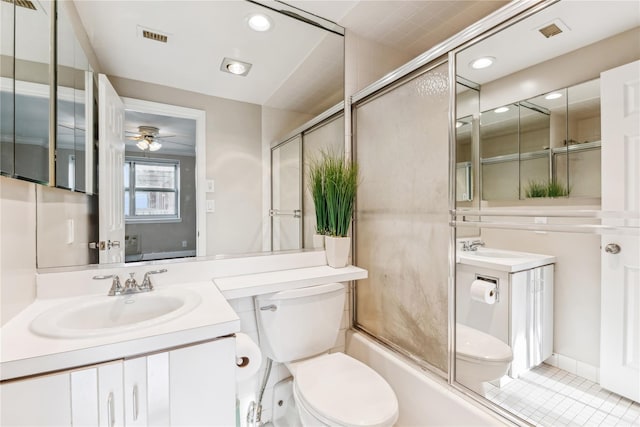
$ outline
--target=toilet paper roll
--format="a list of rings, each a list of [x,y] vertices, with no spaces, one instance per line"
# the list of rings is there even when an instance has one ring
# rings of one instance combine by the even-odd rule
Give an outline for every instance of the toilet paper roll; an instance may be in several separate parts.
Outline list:
[[[247,335],[243,333],[236,333],[236,382],[241,382],[252,378],[259,370],[262,362],[262,354],[258,345]]]
[[[471,285],[470,291],[471,299],[483,303],[490,304],[494,304],[496,300],[497,288],[496,284],[494,283],[482,280],[474,280]]]

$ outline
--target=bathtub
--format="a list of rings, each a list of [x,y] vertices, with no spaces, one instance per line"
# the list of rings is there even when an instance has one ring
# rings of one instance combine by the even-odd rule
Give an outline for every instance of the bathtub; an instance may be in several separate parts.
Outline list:
[[[427,373],[379,344],[363,334],[356,331],[347,331],[346,348],[346,353],[368,365],[384,377],[394,390],[398,398],[399,404],[399,418],[396,426],[400,427],[453,426],[507,426],[512,424],[494,414],[487,409],[453,389],[443,380],[435,379],[433,374]]]

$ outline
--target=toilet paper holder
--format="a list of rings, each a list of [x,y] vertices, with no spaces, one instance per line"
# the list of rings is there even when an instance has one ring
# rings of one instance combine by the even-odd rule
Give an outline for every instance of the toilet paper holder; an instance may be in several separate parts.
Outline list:
[[[496,299],[495,301],[498,302],[500,301],[499,281],[498,278],[493,277],[484,275],[476,274],[474,279],[489,282],[494,284],[495,286],[494,290]]]

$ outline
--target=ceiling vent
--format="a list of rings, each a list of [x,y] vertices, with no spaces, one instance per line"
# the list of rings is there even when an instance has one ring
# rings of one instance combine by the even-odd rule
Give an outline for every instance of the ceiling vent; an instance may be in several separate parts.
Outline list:
[[[563,33],[569,31],[569,29],[561,20],[557,19],[537,29],[537,31],[541,33],[547,39],[552,37]]]
[[[26,0],[2,0],[4,1],[11,4],[15,4],[16,6],[21,7],[32,10],[37,10],[35,5],[32,1]]]
[[[144,38],[158,42],[164,43],[168,43],[168,34],[155,30],[153,30],[139,26],[137,26],[137,30],[138,36]]]

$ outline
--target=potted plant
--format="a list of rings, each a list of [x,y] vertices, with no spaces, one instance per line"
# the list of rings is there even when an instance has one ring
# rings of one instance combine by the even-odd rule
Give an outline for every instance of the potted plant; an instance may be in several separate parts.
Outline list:
[[[565,197],[570,194],[570,189],[566,188],[563,184],[559,183],[553,180],[547,182],[529,181],[528,185],[525,191],[526,198],[532,198],[551,197],[549,198]]]
[[[358,171],[357,164],[346,162],[342,156],[328,154],[323,156],[324,194],[327,210],[327,229],[325,239],[325,248],[329,267],[340,268],[347,265],[351,240],[348,236],[348,232],[351,222],[355,200],[358,181]]]
[[[308,178],[309,176],[308,187],[314,204],[316,223],[316,232],[313,237],[313,248],[324,248],[325,235],[328,228],[328,218],[327,205],[324,193],[324,162],[316,160],[310,163],[309,167]]]

